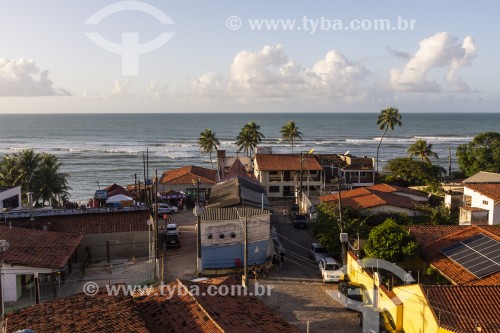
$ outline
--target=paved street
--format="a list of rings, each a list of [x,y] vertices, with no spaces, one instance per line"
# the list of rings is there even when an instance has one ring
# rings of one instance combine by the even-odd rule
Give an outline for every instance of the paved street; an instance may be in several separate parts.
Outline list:
[[[309,256],[309,247],[313,240],[309,230],[294,229],[288,218],[277,212],[282,212],[283,208],[275,207],[275,213],[272,217],[272,224],[276,229],[281,243],[285,251],[285,262],[282,268],[273,271],[267,280],[259,280],[258,283],[272,286],[271,295],[260,298],[273,309],[281,317],[305,332],[309,320],[309,332],[314,333],[325,332],[340,332],[353,333],[362,332],[357,323],[357,314],[346,310],[335,301],[327,295],[327,291],[336,291],[337,284],[323,284],[317,264]],[[167,248],[166,253],[166,262],[165,281],[170,282],[177,278],[184,279],[193,279],[196,267],[196,245],[195,218],[191,211],[172,214],[172,223],[177,223],[180,228],[181,248]]]

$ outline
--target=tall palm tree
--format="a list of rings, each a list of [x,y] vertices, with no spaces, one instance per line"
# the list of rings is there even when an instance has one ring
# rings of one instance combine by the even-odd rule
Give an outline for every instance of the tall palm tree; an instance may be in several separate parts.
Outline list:
[[[60,204],[60,199],[68,196],[68,189],[69,189],[67,180],[68,174],[61,172],[62,163],[60,163],[55,155],[43,153],[36,175],[34,182],[35,191],[34,192],[34,200],[43,206],[47,203],[52,206]]]
[[[238,152],[244,150],[248,156],[256,147],[260,144],[265,136],[259,131],[261,127],[254,122],[256,121],[251,121],[246,124],[242,129],[237,138],[236,144],[238,147]]]
[[[417,156],[421,158],[421,161],[425,161],[426,162],[431,163],[429,157],[438,158],[438,154],[433,151],[432,150],[433,144],[427,144],[426,140],[418,140],[410,146],[407,150],[411,158],[412,157]]]
[[[201,150],[205,153],[209,153],[210,159],[210,161],[212,165],[213,170],[212,154],[214,150],[215,152],[220,144],[219,140],[216,138],[215,133],[210,129],[205,129],[205,131],[201,132],[198,141],[199,146],[200,144],[200,150]]]
[[[302,140],[302,134],[299,130],[298,126],[296,126],[295,122],[290,120],[283,126],[282,127],[280,131],[282,135],[282,138],[286,141],[291,142],[292,152],[293,155],[294,140],[297,139]]]
[[[24,149],[18,152],[17,152],[12,155],[12,159],[14,160],[17,176],[12,186],[21,186],[22,192],[25,193],[33,190],[34,177],[36,174],[40,162],[42,158],[39,153],[35,153],[33,149]]]
[[[401,116],[398,109],[393,107],[390,107],[386,109],[381,111],[378,117],[377,124],[381,130],[385,130],[381,138],[377,148],[376,161],[377,166],[376,170],[378,175],[379,165],[379,151],[382,141],[386,134],[389,129],[394,130],[395,125],[400,126],[402,125]]]

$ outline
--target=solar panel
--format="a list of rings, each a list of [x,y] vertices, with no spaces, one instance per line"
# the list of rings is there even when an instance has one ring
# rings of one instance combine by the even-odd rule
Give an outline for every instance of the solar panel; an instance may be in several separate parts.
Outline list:
[[[500,271],[500,242],[482,234],[479,234],[457,243],[456,243],[441,250],[442,253],[466,269],[477,277],[482,278],[486,276]]]

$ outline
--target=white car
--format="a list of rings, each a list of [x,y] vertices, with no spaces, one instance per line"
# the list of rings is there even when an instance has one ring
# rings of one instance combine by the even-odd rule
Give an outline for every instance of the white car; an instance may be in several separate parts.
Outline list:
[[[338,282],[344,279],[344,274],[341,269],[340,265],[331,257],[324,257],[319,259],[319,268],[322,276],[323,282]]]
[[[321,244],[317,243],[312,243],[311,248],[310,256],[317,262],[319,262],[320,258],[327,257],[328,257],[328,253],[327,249],[322,246]]]
[[[172,206],[165,204],[160,204],[158,208],[158,214],[161,215],[171,213],[176,213],[178,212],[178,208],[176,206]]]

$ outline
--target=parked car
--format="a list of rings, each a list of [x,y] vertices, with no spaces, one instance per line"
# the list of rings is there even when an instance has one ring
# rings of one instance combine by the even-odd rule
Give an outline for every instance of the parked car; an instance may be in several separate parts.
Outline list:
[[[328,282],[338,282],[344,279],[344,274],[341,269],[340,265],[334,259],[330,257],[324,257],[319,259],[319,268],[322,276],[323,282],[327,283]]]
[[[167,234],[170,233],[174,232],[179,234],[180,232],[178,227],[177,224],[173,223],[169,223],[168,225],[167,223],[166,230]]]
[[[179,247],[181,246],[180,242],[180,238],[178,232],[176,231],[167,231],[165,239],[165,246],[168,247]]]
[[[305,216],[306,215],[296,214],[292,219],[292,221],[294,228],[301,228],[306,229],[307,227],[307,220]]]
[[[164,216],[162,215],[172,213],[176,213],[178,212],[178,208],[175,206],[171,206],[167,204],[163,204],[160,206],[159,204],[158,211],[158,215],[160,216]]]
[[[396,332],[394,325],[389,317],[386,313],[376,311],[373,307],[369,306],[364,306],[359,309],[358,315],[358,324],[363,327],[363,332],[374,333],[389,333]]]
[[[343,281],[339,282],[338,291],[338,298],[343,301],[343,302],[347,308],[353,310],[358,311],[364,305],[369,303],[369,299],[367,296],[367,292],[366,288],[362,285],[351,282]]]
[[[311,248],[311,252],[310,254],[313,259],[317,262],[319,262],[320,258],[327,257],[329,256],[328,253],[327,249],[322,246],[321,244],[317,243],[312,243]]]

